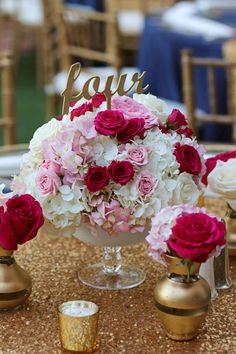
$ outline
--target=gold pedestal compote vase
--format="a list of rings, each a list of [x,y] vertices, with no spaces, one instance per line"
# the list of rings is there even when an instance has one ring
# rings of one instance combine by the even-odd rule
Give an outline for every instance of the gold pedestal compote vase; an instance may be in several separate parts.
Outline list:
[[[207,314],[211,296],[211,291],[207,281],[198,275],[200,267],[200,263],[193,263],[190,272],[187,265],[182,264],[180,258],[165,255],[164,257],[167,263],[168,270],[167,275],[157,282],[154,295],[159,316],[165,328],[167,334],[171,339],[183,341],[193,339],[198,333],[198,331],[204,322]]]
[[[96,246],[103,247],[103,260],[99,263],[88,265],[80,269],[78,275],[82,283],[91,287],[110,290],[115,290],[132,288],[142,283],[145,279],[145,273],[135,265],[129,264],[123,264],[121,252],[122,246],[131,245],[144,241],[147,232],[145,231],[142,233],[138,232],[133,234],[129,233],[121,233],[111,236],[101,228],[97,228],[97,235],[93,235],[86,225],[84,223],[79,229],[78,237],[81,241],[92,244]]]

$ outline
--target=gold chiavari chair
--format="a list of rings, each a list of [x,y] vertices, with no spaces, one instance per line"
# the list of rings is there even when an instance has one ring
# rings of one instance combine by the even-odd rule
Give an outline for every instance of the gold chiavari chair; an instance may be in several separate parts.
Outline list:
[[[13,74],[13,62],[11,58],[4,53],[0,55],[0,64],[1,86],[1,105],[2,109],[0,121],[0,126],[3,130],[3,141],[4,145],[11,145],[16,143],[16,130],[15,107],[15,90]]]
[[[232,125],[232,138],[233,142],[236,142],[236,92],[233,82],[234,77],[232,74],[236,69],[236,61],[229,61],[225,59],[217,59],[193,57],[190,49],[183,50],[181,55],[182,63],[183,89],[184,102],[186,106],[186,110],[189,121],[195,135],[198,137],[199,125],[208,122],[218,124],[222,123]],[[197,67],[202,67],[207,69],[208,77],[208,83],[209,101],[211,112],[208,114],[200,114],[196,112],[195,97],[194,69]],[[228,114],[223,115],[217,113],[217,92],[215,78],[215,72],[218,67],[225,70],[227,82],[227,102]]]
[[[46,0],[43,1],[45,22],[43,28],[44,59],[46,78],[46,91],[48,99],[48,112],[55,113],[56,109],[56,101],[66,87],[67,77],[67,73],[72,63],[78,60],[82,62],[84,69],[80,76],[76,89],[78,90],[83,87],[84,82],[92,76],[97,75],[105,79],[109,75],[113,74],[117,77],[121,68],[121,64],[118,53],[117,38],[117,25],[115,16],[105,13],[100,12],[68,7],[63,4],[61,0],[53,0],[49,2]],[[100,67],[94,67],[94,63],[99,63]],[[106,64],[106,66],[101,66],[101,64]]]

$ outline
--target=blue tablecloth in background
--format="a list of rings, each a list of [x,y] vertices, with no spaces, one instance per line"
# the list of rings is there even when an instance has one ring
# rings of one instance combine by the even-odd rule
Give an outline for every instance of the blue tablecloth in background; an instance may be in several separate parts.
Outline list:
[[[104,7],[103,4],[103,0],[65,0],[65,1],[67,4],[80,5],[88,6],[98,11],[103,11]]]
[[[146,76],[146,84],[150,84],[150,92],[158,96],[172,100],[182,102],[182,87],[180,53],[183,48],[191,48],[194,56],[222,58],[222,40],[208,41],[201,36],[182,34],[161,26],[160,19],[156,16],[151,16],[146,18],[144,31],[141,37],[138,58],[138,66],[141,71],[147,71]],[[207,91],[207,81],[206,70],[199,68],[195,71],[196,89],[197,95],[196,100],[196,104],[199,109],[209,112],[209,103]],[[230,132],[231,128],[227,126],[212,126],[212,124],[205,124],[202,134],[203,140],[216,141],[228,141],[231,136]],[[222,114],[226,112],[226,85],[224,73],[222,69],[217,70],[216,79],[218,98],[218,111]],[[231,25],[234,17],[236,26],[236,17],[231,16],[229,21]]]

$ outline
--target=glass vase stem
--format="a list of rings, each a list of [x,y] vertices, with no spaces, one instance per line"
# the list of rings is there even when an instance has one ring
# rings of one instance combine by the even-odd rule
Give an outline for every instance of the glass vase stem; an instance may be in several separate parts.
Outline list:
[[[104,262],[103,267],[104,273],[106,273],[108,275],[117,275],[122,265],[121,247],[104,247],[103,252],[103,260]]]

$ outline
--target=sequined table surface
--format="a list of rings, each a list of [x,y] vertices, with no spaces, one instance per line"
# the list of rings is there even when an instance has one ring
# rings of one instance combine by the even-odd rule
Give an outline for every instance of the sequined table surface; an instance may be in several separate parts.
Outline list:
[[[119,354],[123,353],[132,354],[172,354],[180,353],[184,354],[215,353],[236,354],[236,258],[230,258],[230,265],[233,284],[231,289],[219,292],[218,298],[213,302],[205,324],[197,338],[189,342],[174,342],[166,337],[158,318],[153,296],[153,292],[156,282],[165,272],[165,268],[153,261],[147,254],[147,247],[145,243],[134,246],[125,247],[123,251],[124,262],[136,264],[147,273],[146,281],[141,285],[130,290],[114,291],[108,291],[93,289],[82,285],[77,278],[77,271],[85,264],[98,261],[101,256],[101,250],[96,247],[84,244],[74,238],[58,238],[42,235],[20,248],[15,254],[18,263],[31,274],[33,281],[33,291],[29,299],[20,309],[9,312],[0,312],[0,354],[55,354],[63,353],[60,346],[57,312],[58,305],[65,301],[81,299],[95,302],[100,308],[99,330],[97,348],[96,353],[107,354]]]

